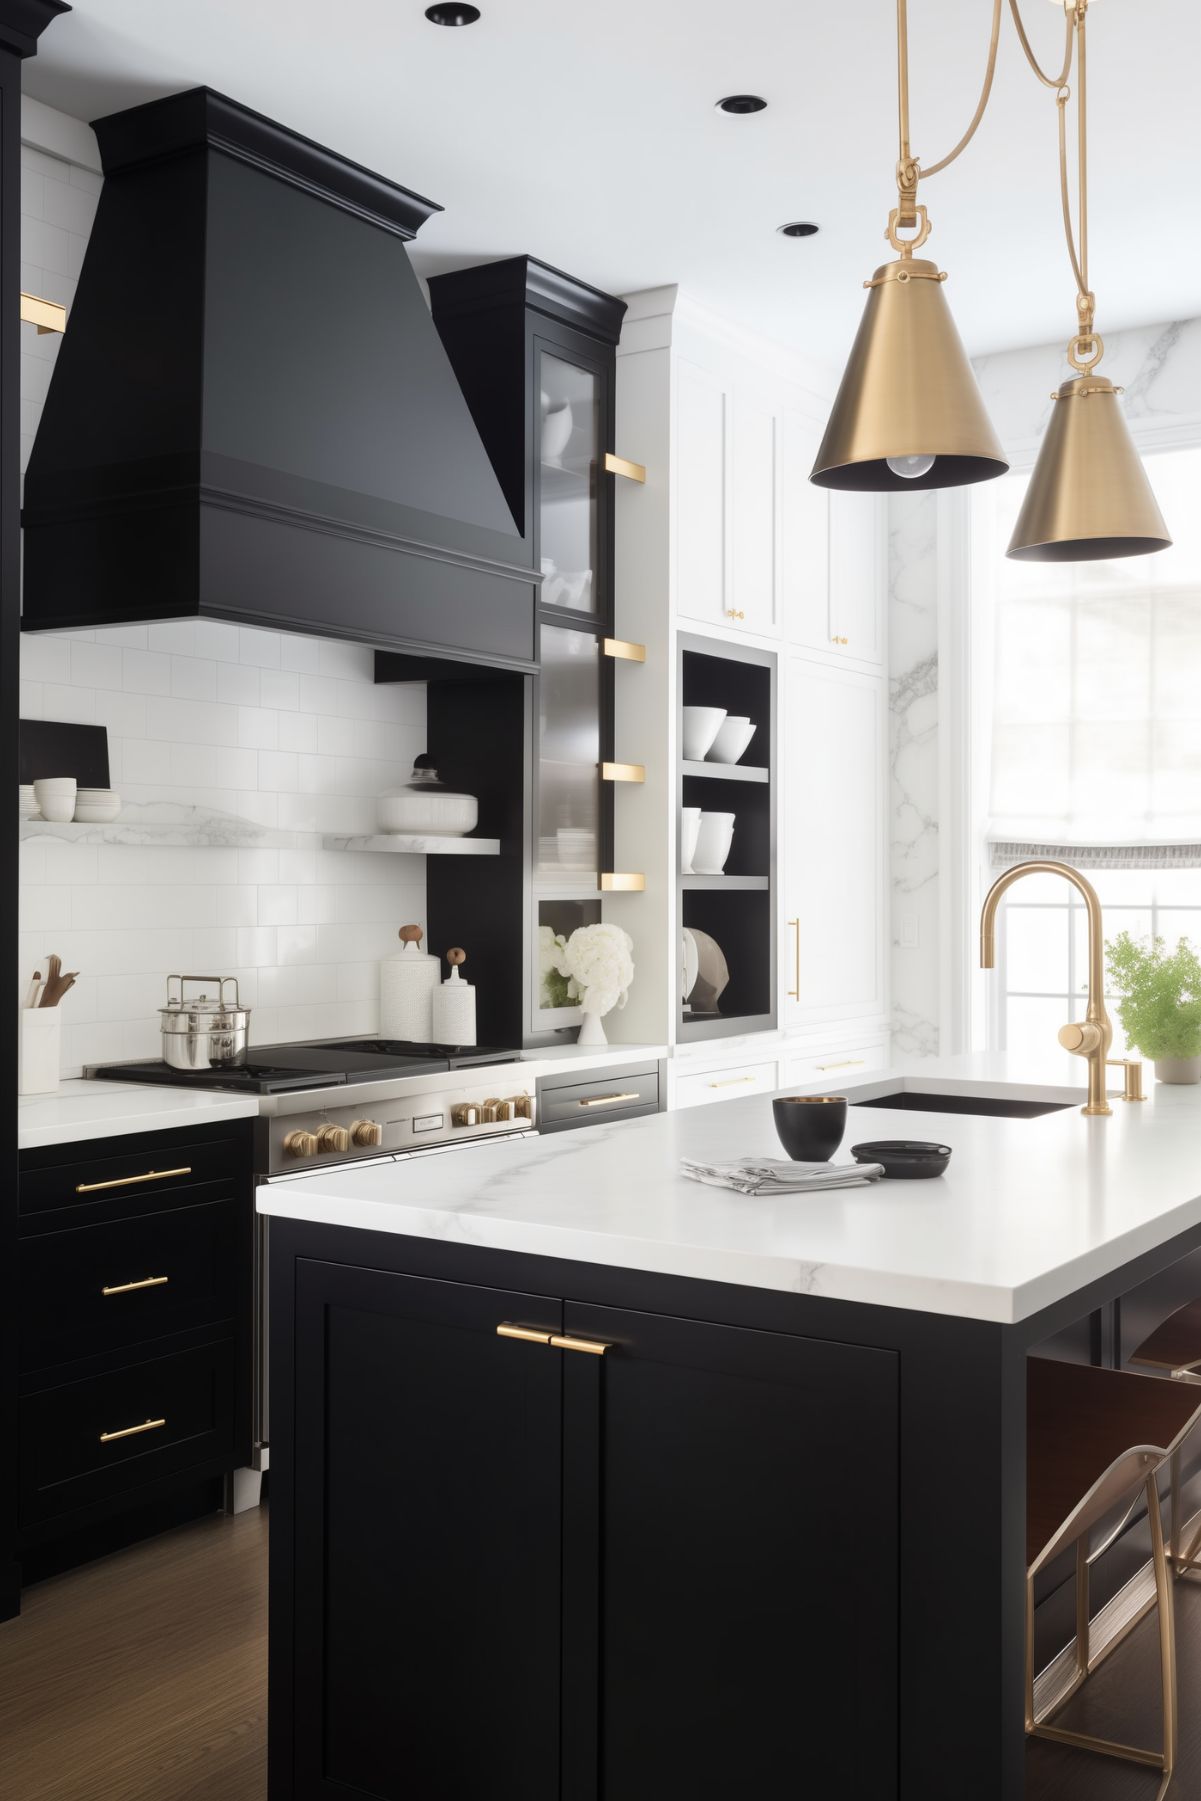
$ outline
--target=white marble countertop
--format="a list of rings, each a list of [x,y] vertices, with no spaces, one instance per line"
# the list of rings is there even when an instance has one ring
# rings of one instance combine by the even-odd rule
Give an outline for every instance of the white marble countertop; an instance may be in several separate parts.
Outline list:
[[[257,1097],[220,1092],[83,1079],[64,1080],[57,1093],[18,1098],[18,1148],[28,1149],[67,1144],[93,1139],[203,1125],[258,1115]]]
[[[27,1149],[256,1116],[261,1111],[257,1095],[89,1079],[72,1079],[62,1082],[56,1093],[18,1098],[18,1148]],[[667,1056],[666,1046],[620,1045],[581,1047],[574,1044],[526,1052],[521,1059],[523,1073],[534,1079],[578,1069],[581,1073],[655,1060]],[[414,1091],[434,1090],[454,1079],[444,1073],[412,1078]],[[488,1065],[470,1072],[474,1081],[482,1078]],[[494,1066],[498,1072],[513,1065]]]
[[[931,1181],[887,1182],[820,1195],[754,1199],[694,1184],[678,1173],[682,1155],[718,1162],[749,1154],[779,1155],[769,1097],[756,1097],[551,1136],[458,1148],[454,1154],[364,1169],[336,1168],[258,1190],[261,1211],[299,1219],[999,1322],[1018,1322],[1201,1221],[1201,1089],[1156,1085],[1148,1068],[1148,1101],[1136,1106],[1114,1099],[1112,1117],[1084,1118],[1078,1110],[1084,1090],[1063,1086],[1061,1058],[1046,1082],[997,1058],[925,1060],[888,1076],[829,1083],[825,1090],[870,1098],[899,1088],[962,1093],[1004,1090],[1014,1098],[1072,1101],[1069,1110],[1023,1120],[855,1107],[837,1161],[850,1161],[850,1144],[880,1138],[934,1139],[954,1147],[948,1173]]]

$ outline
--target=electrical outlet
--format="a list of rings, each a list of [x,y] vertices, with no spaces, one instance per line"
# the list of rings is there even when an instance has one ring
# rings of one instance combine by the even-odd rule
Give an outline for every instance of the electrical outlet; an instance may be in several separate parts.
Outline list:
[[[900,926],[900,943],[902,947],[914,949],[919,948],[920,938],[919,920],[917,916],[911,913],[907,913],[901,917]]]

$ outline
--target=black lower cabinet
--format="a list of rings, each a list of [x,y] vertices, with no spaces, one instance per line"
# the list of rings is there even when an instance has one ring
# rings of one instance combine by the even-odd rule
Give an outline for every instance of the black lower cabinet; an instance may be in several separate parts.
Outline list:
[[[897,1635],[898,1358],[891,1352],[289,1255],[283,1231],[273,1241],[272,1801],[364,1796],[393,1801],[730,1801],[733,1796],[834,1795],[869,1801],[897,1796]],[[578,1349],[497,1334],[501,1324],[582,1342]]]

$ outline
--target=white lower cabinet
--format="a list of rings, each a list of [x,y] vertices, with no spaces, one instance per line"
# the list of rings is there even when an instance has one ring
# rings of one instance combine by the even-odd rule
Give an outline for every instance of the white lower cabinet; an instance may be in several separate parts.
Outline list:
[[[782,1022],[793,1026],[880,1016],[886,1012],[887,884],[886,788],[888,773],[885,677],[832,665],[795,653],[787,657],[783,701],[784,740],[780,965],[784,995]]]
[[[751,1094],[774,1093],[778,1085],[777,1062],[773,1060],[676,1074],[674,1090],[674,1106],[680,1109],[746,1097]]]
[[[882,1032],[869,1041],[852,1046],[814,1052],[802,1052],[782,1056],[779,1065],[779,1077],[782,1088],[799,1089],[809,1084],[822,1085],[887,1068],[890,1058],[890,1043],[886,1033]]]

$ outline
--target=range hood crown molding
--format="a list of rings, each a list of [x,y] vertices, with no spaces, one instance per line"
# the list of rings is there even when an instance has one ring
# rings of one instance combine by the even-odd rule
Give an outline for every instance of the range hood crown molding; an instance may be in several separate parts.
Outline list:
[[[532,310],[612,346],[618,344],[627,303],[528,254],[504,259],[429,278],[430,293],[437,296],[435,310],[441,317],[451,317],[479,310],[490,310],[507,302]]]
[[[220,151],[409,240],[441,206],[205,86],[92,120],[106,177],[120,171],[195,152],[202,145]]]
[[[199,88],[96,121],[106,181],[26,476],[24,629],[68,629],[201,616],[330,636],[507,668],[536,668],[536,580],[531,542],[515,523],[405,248],[435,205],[211,90]]]

